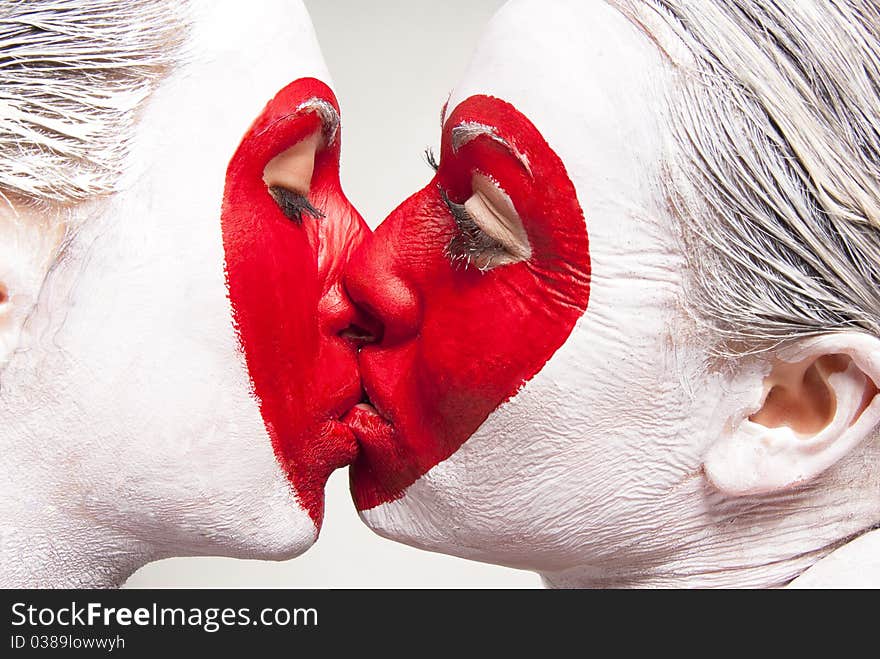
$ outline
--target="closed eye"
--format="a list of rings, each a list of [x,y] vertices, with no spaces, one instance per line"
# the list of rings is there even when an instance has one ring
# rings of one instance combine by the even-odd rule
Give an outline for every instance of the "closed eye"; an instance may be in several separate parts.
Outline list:
[[[531,257],[531,246],[521,220],[510,199],[492,178],[476,172],[472,180],[472,194],[465,202],[460,204],[452,201],[444,190],[440,188],[441,197],[449,209],[456,223],[456,232],[444,251],[453,264],[476,268],[482,272],[501,266],[526,260]]]
[[[324,145],[324,138],[321,131],[317,131],[276,156],[264,168],[263,179],[270,194],[286,217],[297,224],[301,224],[305,215],[315,218],[324,218],[323,213],[312,205],[307,198],[311,185],[314,168],[316,153]]]

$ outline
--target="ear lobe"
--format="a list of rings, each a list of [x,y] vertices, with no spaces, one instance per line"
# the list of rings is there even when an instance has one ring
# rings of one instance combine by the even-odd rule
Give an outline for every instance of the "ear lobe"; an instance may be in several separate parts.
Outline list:
[[[865,334],[848,332],[806,339],[777,353],[771,373],[762,381],[756,381],[755,386],[764,388],[762,408],[747,418],[732,420],[731,429],[709,449],[704,460],[704,469],[709,480],[720,490],[731,495],[765,494],[790,488],[811,481],[875,434],[880,426],[880,397],[877,385],[880,380],[880,339]]]

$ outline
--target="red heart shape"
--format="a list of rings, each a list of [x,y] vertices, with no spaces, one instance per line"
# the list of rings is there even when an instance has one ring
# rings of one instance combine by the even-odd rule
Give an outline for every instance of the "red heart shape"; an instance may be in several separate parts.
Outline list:
[[[439,171],[431,183],[395,210],[351,259],[345,287],[358,306],[376,320],[378,341],[362,348],[359,359],[364,388],[379,414],[360,407],[346,417],[362,448],[352,470],[352,491],[357,506],[361,511],[395,499],[428,470],[454,453],[500,404],[509,399],[538,372],[564,342],[588,305],[590,285],[590,260],[586,223],[573,185],[562,162],[532,123],[510,104],[489,96],[473,96],[461,103],[445,123]],[[442,194],[458,204],[469,198],[475,171],[493,178],[509,196],[528,234],[532,256],[525,261],[497,267],[485,273],[452,263],[445,252],[458,229]],[[457,126],[480,127],[479,136],[453,148],[452,129]]]

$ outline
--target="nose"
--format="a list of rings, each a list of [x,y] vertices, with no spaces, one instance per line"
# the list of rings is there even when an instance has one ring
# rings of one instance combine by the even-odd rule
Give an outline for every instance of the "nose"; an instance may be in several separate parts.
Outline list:
[[[353,255],[344,279],[344,286],[357,311],[358,318],[355,322],[361,343],[381,343],[384,347],[401,343],[416,335],[422,320],[422,304],[419,296],[400,268],[394,257],[397,252],[391,242],[386,240],[380,227]]]

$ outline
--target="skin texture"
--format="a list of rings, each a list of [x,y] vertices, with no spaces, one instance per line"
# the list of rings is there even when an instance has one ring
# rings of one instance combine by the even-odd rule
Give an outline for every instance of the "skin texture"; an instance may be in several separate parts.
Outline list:
[[[353,471],[353,492],[364,522],[383,536],[429,550],[538,571],[553,586],[768,586],[786,584],[847,539],[877,522],[876,482],[853,475],[876,472],[876,453],[842,456],[833,470],[815,472],[809,484],[790,482],[756,491],[730,492],[711,483],[703,472],[706,455],[724,437],[738,440],[741,426],[760,409],[772,385],[764,383],[774,364],[769,357],[744,357],[729,365],[713,359],[710,337],[702,336],[684,311],[686,264],[677,226],[660,184],[669,143],[667,94],[674,86],[674,69],[651,38],[605,2],[555,1],[518,0],[508,3],[490,23],[467,73],[453,92],[445,116],[439,180],[447,184],[452,202],[463,202],[474,169],[509,186],[507,159],[464,162],[446,146],[458,112],[471,111],[474,103],[491,103],[496,110],[474,118],[494,126],[503,118],[496,108],[511,107],[559,159],[585,217],[585,225],[539,223],[555,206],[543,202],[528,210],[514,188],[507,190],[520,212],[532,246],[565,245],[564,266],[547,267],[535,289],[522,276],[547,261],[503,263],[483,274],[473,268],[461,273],[445,257],[456,222],[449,208],[437,200],[434,181],[398,208],[354,257],[345,284],[360,307],[372,315],[376,342],[362,351],[360,361],[366,390],[379,415],[365,410],[355,431],[366,448]],[[536,167],[534,196],[560,183]],[[506,136],[531,157],[532,138],[519,145],[515,132]],[[461,397],[446,416],[447,388]],[[435,330],[431,319],[444,316],[443,332]],[[386,284],[369,287],[382,271]]]
[[[55,586],[116,586],[143,563],[167,556],[209,554],[268,559],[290,558],[309,548],[317,536],[323,478],[352,449],[350,440],[334,448],[325,426],[344,407],[355,377],[352,346],[347,351],[334,334],[347,310],[339,297],[338,278],[349,240],[356,244],[362,224],[338,188],[338,142],[318,153],[311,202],[326,214],[295,226],[279,213],[261,178],[272,155],[290,146],[300,131],[255,134],[261,120],[294,114],[302,99],[317,94],[335,104],[308,15],[302,3],[268,0],[244,5],[234,2],[194,2],[186,61],[161,84],[142,113],[123,192],[51,219],[69,221],[63,256],[47,274],[1,381],[0,416],[3,421],[0,581],[4,585]],[[314,129],[314,113],[290,121]],[[264,373],[262,364],[277,357],[278,373]],[[267,337],[274,324],[279,343]],[[291,81],[316,79],[290,88]],[[263,278],[253,290],[251,276]]]

